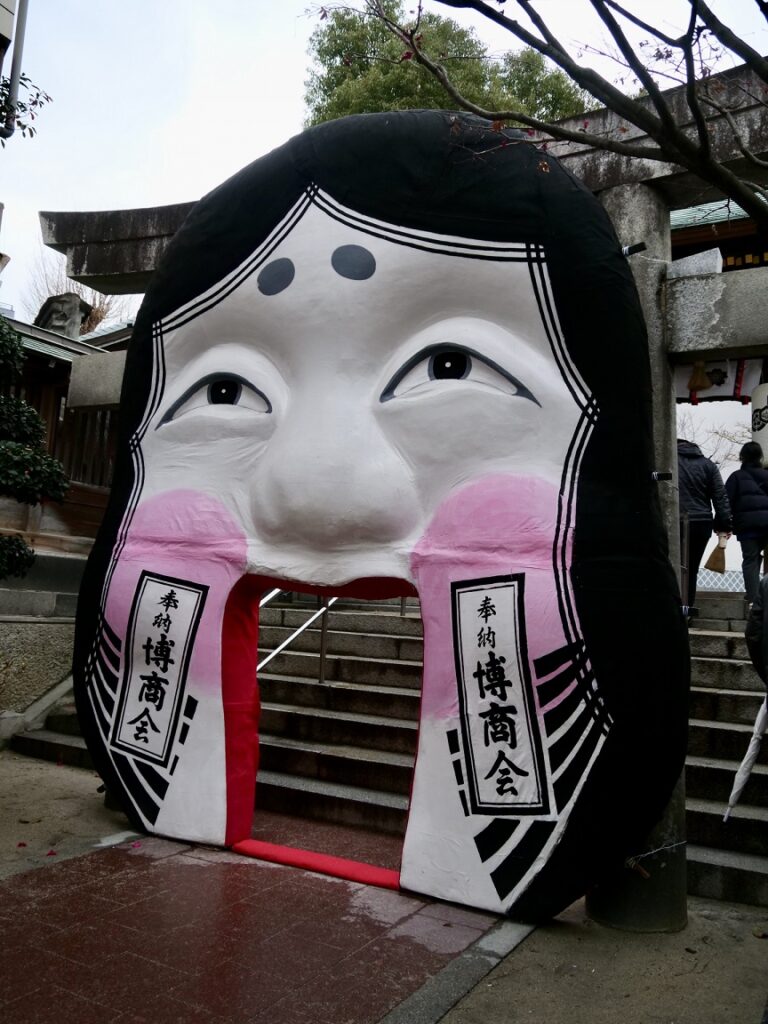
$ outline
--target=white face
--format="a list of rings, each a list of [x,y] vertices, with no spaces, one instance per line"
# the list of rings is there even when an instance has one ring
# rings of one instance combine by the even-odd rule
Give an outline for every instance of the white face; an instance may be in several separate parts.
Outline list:
[[[312,207],[259,268],[222,301],[184,325],[165,334],[166,392],[142,442],[146,474],[143,498],[179,488],[194,488],[221,499],[248,536],[248,571],[318,585],[338,585],[362,577],[410,578],[409,555],[443,500],[466,482],[491,474],[536,476],[559,487],[566,453],[580,414],[551,352],[525,262],[504,262],[427,252],[360,232]]]

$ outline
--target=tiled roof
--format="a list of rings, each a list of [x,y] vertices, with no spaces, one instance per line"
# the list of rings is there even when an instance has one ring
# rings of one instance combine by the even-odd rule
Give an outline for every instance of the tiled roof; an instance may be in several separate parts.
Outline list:
[[[723,199],[710,203],[678,210],[671,211],[670,216],[671,229],[674,230],[682,228],[695,227],[735,220],[745,219],[749,217],[741,208],[731,201]]]

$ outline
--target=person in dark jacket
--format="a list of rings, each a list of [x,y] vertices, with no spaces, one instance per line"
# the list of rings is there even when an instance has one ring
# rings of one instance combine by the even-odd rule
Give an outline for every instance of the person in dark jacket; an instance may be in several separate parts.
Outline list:
[[[760,582],[757,596],[750,610],[745,631],[745,637],[749,654],[754,667],[768,690],[768,575],[764,575]]]
[[[726,488],[733,515],[733,528],[742,549],[742,569],[747,600],[751,605],[757,598],[760,579],[760,566],[762,553],[768,543],[768,470],[763,468],[763,454],[761,446],[755,442],[749,442],[742,446],[739,456],[742,466],[727,479]]]
[[[686,596],[688,607],[693,606],[695,602],[698,569],[708,541],[713,531],[730,534],[732,529],[731,507],[718,468],[709,458],[705,457],[697,445],[684,439],[677,439],[679,499],[681,518],[685,512],[688,518],[688,591]],[[711,511],[714,506],[714,519]]]

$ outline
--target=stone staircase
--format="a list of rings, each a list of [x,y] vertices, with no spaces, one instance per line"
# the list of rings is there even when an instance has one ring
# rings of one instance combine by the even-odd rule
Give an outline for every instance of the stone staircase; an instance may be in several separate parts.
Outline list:
[[[300,634],[285,652],[278,654],[259,673],[262,706],[260,730],[261,761],[256,801],[258,807],[372,827],[395,834],[404,831],[416,744],[423,652],[419,606],[411,601],[401,616],[398,602],[357,604],[339,601],[328,612],[324,682],[319,681],[320,620]],[[260,662],[308,619],[315,605],[298,599],[293,605],[268,605],[260,611]]]
[[[69,620],[75,616],[78,591],[86,560],[84,556],[70,554],[39,552],[30,571],[22,578],[8,578],[0,581],[0,617],[39,617]]]
[[[259,673],[262,705],[260,736],[261,760],[256,804],[260,807],[366,826],[397,834],[404,829],[416,745],[422,662],[421,623],[417,601],[409,601],[402,615],[398,601],[361,605],[340,601],[329,611],[325,679],[319,682],[320,619],[298,636],[286,651],[275,656]],[[749,662],[743,637],[745,603],[737,597],[700,594],[700,616],[690,634],[693,661],[689,753],[686,772],[689,879],[689,893],[768,906],[768,738],[752,776],[728,823],[721,822],[736,769],[746,749],[764,689]],[[70,699],[61,703],[47,718],[46,728],[15,737],[14,747],[22,752],[82,765],[90,765]],[[310,617],[317,604],[294,594],[295,601],[274,602],[260,610],[260,662]]]
[[[260,730],[260,761],[256,807],[375,828],[385,832],[401,833],[405,826],[417,736],[423,650],[421,620],[417,602],[409,600],[402,615],[400,601],[358,604],[339,600],[328,613],[324,682],[319,682],[320,619],[294,639],[288,650],[275,656],[259,673],[261,705]],[[44,727],[16,735],[11,746],[21,753],[89,768],[92,762],[81,738],[73,700],[69,694],[50,711]],[[294,601],[273,602],[260,610],[259,661],[263,660],[312,616],[317,603],[293,594]]]
[[[743,635],[745,622],[745,603],[742,596],[700,592],[697,601],[700,614],[691,630],[692,680],[690,711],[689,753],[686,763],[686,792],[688,851],[688,889],[691,894],[768,906],[768,737],[764,741],[750,779],[728,822],[722,820],[736,771],[750,741],[754,720],[765,695],[765,688],[750,663]]]

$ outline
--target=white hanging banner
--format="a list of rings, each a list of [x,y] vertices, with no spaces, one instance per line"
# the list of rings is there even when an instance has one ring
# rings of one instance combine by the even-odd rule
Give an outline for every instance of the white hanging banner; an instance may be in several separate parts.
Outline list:
[[[762,359],[737,359],[701,362],[675,366],[675,393],[678,401],[691,401],[694,405],[699,402],[719,400],[738,400],[746,402],[759,382],[762,370]]]

